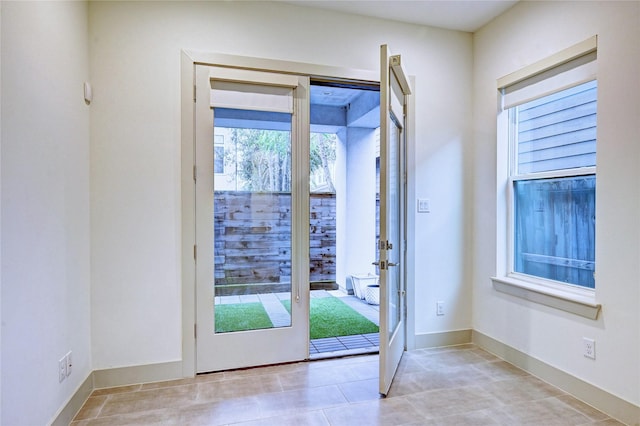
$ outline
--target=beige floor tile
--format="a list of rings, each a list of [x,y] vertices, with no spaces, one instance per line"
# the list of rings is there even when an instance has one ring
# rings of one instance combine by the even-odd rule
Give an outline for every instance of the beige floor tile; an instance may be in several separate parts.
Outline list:
[[[330,424],[322,411],[318,410],[319,411],[312,411],[289,415],[262,419],[234,424],[234,426],[299,426],[329,426]]]
[[[489,409],[501,405],[499,401],[489,395],[480,386],[470,386],[466,387],[428,391],[409,395],[405,397],[425,418],[436,418],[461,414]]]
[[[223,375],[224,379],[227,380],[241,377],[265,375],[276,374],[286,372],[306,371],[309,367],[310,362],[297,362],[295,363],[277,365],[273,365],[251,368],[233,370],[224,372],[205,374],[197,377],[205,377],[211,375]]]
[[[474,346],[472,349],[468,349],[472,352],[481,357],[487,361],[498,361],[502,360],[498,357],[484,350]]]
[[[336,385],[311,388],[305,388],[292,391],[262,395],[258,397],[258,403],[263,417],[271,417],[295,414],[297,412],[317,410],[337,406],[346,406],[348,402],[340,390]]]
[[[423,356],[410,356],[408,352],[402,358],[400,363],[398,367],[397,374],[403,374],[407,373],[408,374],[416,372],[423,372],[427,370],[419,360]]]
[[[425,371],[423,372],[396,376],[392,383],[391,387],[387,396],[389,398],[393,398],[430,390],[447,388],[449,383],[445,374],[437,371]]]
[[[609,419],[607,415],[569,395],[561,395],[556,397],[558,399],[587,417],[593,421],[601,421]]]
[[[164,388],[169,387],[187,385],[196,383],[197,378],[184,378],[186,379],[181,379],[166,381],[154,382],[143,384],[141,385],[140,390],[147,390]]]
[[[371,379],[358,381],[345,383],[338,385],[339,388],[347,400],[352,403],[375,400],[382,398],[379,392],[379,380],[375,378]]]
[[[299,371],[288,373],[283,373],[279,374],[280,382],[284,390],[288,390],[299,389],[309,387],[316,387],[332,385],[354,381],[361,379],[361,376],[358,372],[359,368],[368,364],[362,363],[353,363],[349,364],[336,364],[328,365],[323,368],[311,368],[304,371]]]
[[[140,390],[142,384],[135,384],[137,385],[122,386],[118,387],[104,388],[97,389],[92,392],[92,396],[108,395],[120,393],[134,392]]]
[[[432,426],[491,426],[495,425],[510,426],[514,426],[516,425],[511,418],[507,417],[500,409],[494,408],[491,409],[474,411],[437,418],[429,420],[425,425]]]
[[[476,384],[479,381],[483,382],[488,380],[486,375],[475,369],[471,366],[459,366],[457,367],[445,367],[435,370],[429,370],[414,373],[397,375],[393,382],[388,397],[394,397],[401,396],[425,391],[458,387]]]
[[[199,403],[182,407],[177,410],[177,420],[179,425],[204,425],[211,426],[224,425],[238,422],[255,420],[263,417],[258,404],[258,397],[249,397],[204,403]]]
[[[503,409],[510,417],[514,419],[514,423],[520,425],[556,425],[561,426],[582,425],[592,421],[555,397],[540,400],[505,406]]]
[[[504,361],[499,360],[497,361],[473,364],[473,368],[477,369],[493,380],[501,380],[525,376],[528,374],[519,368],[511,364]]]
[[[379,375],[379,362],[376,360],[373,361],[365,362],[353,366],[353,370],[358,380],[377,379]]]
[[[471,365],[460,365],[453,367],[445,367],[438,370],[438,373],[443,374],[445,377],[446,387],[460,387],[474,385],[478,383],[489,382],[489,376],[476,368],[473,368],[478,364],[473,364]]]
[[[105,403],[100,413],[100,417],[131,413],[138,413],[148,411],[173,408],[177,408],[195,402],[196,398],[198,394],[196,385],[185,385],[151,390],[117,394],[111,395]]]
[[[332,426],[377,425],[400,425],[413,423],[422,424],[427,420],[404,398],[386,398],[372,401],[354,404],[342,407],[338,407],[324,410],[326,416]]]
[[[275,392],[280,392],[283,390],[278,375],[274,374],[264,375],[239,377],[229,380],[209,382],[202,382],[197,384],[198,396],[198,401],[208,401],[235,398],[241,398]]]
[[[525,376],[512,379],[498,381],[482,384],[483,389],[500,401],[505,404],[514,404],[542,399],[550,397],[562,395],[562,391],[538,379],[531,376]]]
[[[80,410],[75,416],[74,420],[83,420],[97,417],[104,404],[108,397],[109,396],[104,395],[100,396],[93,396],[89,397],[83,406]]]
[[[138,426],[142,425],[149,426],[154,426],[158,425],[167,426],[179,425],[179,419],[174,410],[165,410],[157,410],[138,413],[131,413],[112,416],[102,417],[74,422],[70,425],[75,426]]]
[[[486,359],[472,351],[468,350],[458,350],[458,351],[427,353],[424,356],[417,358],[417,361],[423,365],[426,369],[439,369],[445,367],[467,366],[478,363],[485,363]]]

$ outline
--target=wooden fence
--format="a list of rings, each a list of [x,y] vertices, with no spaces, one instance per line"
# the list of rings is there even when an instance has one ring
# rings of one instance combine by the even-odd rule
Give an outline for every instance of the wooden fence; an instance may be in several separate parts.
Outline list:
[[[291,280],[291,193],[267,193],[224,191],[216,191],[214,195],[214,274],[216,294],[248,294],[271,291],[285,291],[289,288]],[[335,283],[336,263],[336,203],[335,194],[312,194],[310,198],[310,281]]]
[[[589,176],[522,181],[517,182],[515,192],[516,212],[515,271],[587,287],[594,288],[595,254],[595,176]]]

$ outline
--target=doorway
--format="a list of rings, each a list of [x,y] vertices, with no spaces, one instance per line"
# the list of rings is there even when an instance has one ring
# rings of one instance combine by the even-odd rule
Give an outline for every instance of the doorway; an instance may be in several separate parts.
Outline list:
[[[285,73],[274,71],[285,65],[266,60],[219,55],[196,55],[197,59],[183,53],[183,135],[182,166],[183,174],[183,303],[184,310],[183,341],[183,371],[188,374],[309,359],[310,237],[310,192],[308,183],[310,174],[310,75],[336,75],[340,81],[361,82],[378,86],[377,75],[367,72],[312,66],[307,64],[287,63]],[[214,135],[216,114],[219,119],[242,120],[268,126],[260,130],[283,131],[288,134],[291,159],[291,196],[284,209],[291,212],[290,263],[292,269],[283,268],[277,285],[285,285],[285,309],[288,317],[281,325],[255,326],[242,330],[216,331],[215,314],[216,297],[214,284],[216,256],[214,184],[216,167],[221,174],[227,165],[215,159],[226,155],[226,144]],[[392,257],[404,253],[404,241],[392,242],[393,235],[384,229],[397,224],[388,213],[402,195],[401,191],[394,191],[390,183],[400,181],[389,171],[395,162],[390,160],[388,129],[380,133],[380,241],[374,249],[375,264],[380,266],[380,377],[388,384],[388,370],[392,374],[400,358],[384,356],[386,350],[405,347],[403,341],[396,339],[405,323],[390,321],[390,316],[403,318],[404,303],[397,304],[395,298],[405,299],[404,280],[398,282],[389,269],[400,271],[404,266]],[[381,56],[381,79],[391,71],[389,57]],[[380,91],[397,91],[386,76]],[[380,122],[388,122],[388,113],[379,108]],[[390,101],[406,106],[406,94]],[[240,98],[240,102],[229,104],[230,99],[225,94]],[[234,118],[228,109],[245,111]],[[290,121],[289,129],[267,127],[281,125]],[[269,225],[255,224],[255,230],[271,228]],[[257,98],[264,103],[257,109],[252,106]],[[259,211],[248,206],[249,215]],[[256,191],[255,197],[261,197],[265,191]],[[189,299],[197,303],[190,309]],[[190,335],[189,324],[194,328]],[[191,270],[190,261],[196,266]],[[289,282],[281,278],[288,276]]]
[[[379,235],[379,160],[380,150],[379,127],[379,107],[380,97],[378,85],[350,83],[312,79],[310,89],[310,291],[310,358],[377,352],[379,344],[379,287],[377,269],[373,264],[377,255],[376,242]]]

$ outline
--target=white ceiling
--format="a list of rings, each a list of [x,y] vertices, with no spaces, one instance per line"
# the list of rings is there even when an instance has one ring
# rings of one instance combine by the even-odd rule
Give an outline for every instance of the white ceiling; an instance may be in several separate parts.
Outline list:
[[[474,32],[514,5],[519,0],[394,0],[373,1],[369,0],[322,0],[318,1],[308,0],[291,0],[284,2],[303,6],[331,10],[347,13],[393,20],[408,23],[424,25],[469,32]]]

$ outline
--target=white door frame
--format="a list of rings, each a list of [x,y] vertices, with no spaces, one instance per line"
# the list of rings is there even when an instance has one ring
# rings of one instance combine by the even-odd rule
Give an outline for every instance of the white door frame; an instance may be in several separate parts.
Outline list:
[[[193,377],[196,373],[196,342],[195,335],[196,313],[196,274],[194,258],[195,234],[195,187],[193,179],[193,167],[195,155],[194,144],[195,139],[194,128],[194,73],[196,64],[232,67],[266,71],[307,75],[311,77],[329,77],[341,80],[349,80],[379,84],[378,72],[312,64],[205,52],[188,51],[182,50],[181,55],[181,232],[181,253],[180,257],[181,271],[182,321],[182,369],[183,377]],[[412,349],[414,340],[414,329],[413,296],[414,292],[413,277],[413,242],[407,241],[409,248],[407,255],[407,268],[408,272],[407,283],[407,346]],[[407,134],[407,143],[410,159],[413,151],[413,115],[408,116]],[[409,214],[407,225],[411,230],[415,219],[411,208]],[[409,178],[409,196],[416,191]],[[410,163],[408,173],[409,177],[413,175]],[[373,49],[372,54],[377,56],[378,52]]]

